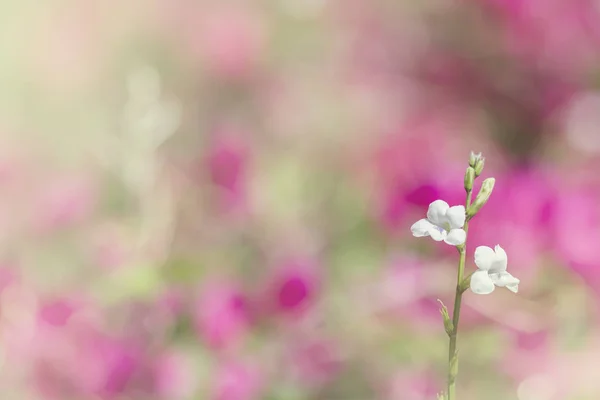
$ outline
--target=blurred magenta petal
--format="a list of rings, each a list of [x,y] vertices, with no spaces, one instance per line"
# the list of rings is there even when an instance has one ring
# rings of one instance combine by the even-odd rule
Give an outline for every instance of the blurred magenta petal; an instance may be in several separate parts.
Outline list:
[[[50,325],[59,326],[65,325],[76,310],[76,305],[66,299],[56,299],[41,305],[39,312],[42,321]]]
[[[316,300],[320,287],[319,276],[316,269],[317,268],[313,261],[309,259],[297,258],[292,258],[281,263],[270,278],[269,286],[266,290],[267,297],[266,304],[267,309],[279,314],[297,317],[303,315],[308,312]]]
[[[214,139],[209,146],[206,162],[210,181],[217,189],[217,199],[220,203],[219,205],[225,210],[239,209],[244,207],[247,199],[247,184],[250,153],[245,132],[226,127],[221,127],[216,130],[214,134]]]
[[[214,283],[205,285],[201,290],[195,305],[194,316],[194,325],[199,335],[205,340],[207,345],[217,349],[228,347],[237,342],[247,331],[249,327],[248,302],[246,296],[235,284],[227,283]]]
[[[101,387],[100,392],[109,396],[115,396],[125,391],[141,364],[140,356],[134,346],[128,345],[120,345],[111,343],[106,345],[102,356],[106,365],[106,373],[103,384]]]
[[[431,203],[436,200],[440,198],[440,189],[432,184],[424,184],[414,188],[406,194],[406,202],[423,208],[427,207]]]
[[[302,303],[306,301],[309,296],[309,284],[302,277],[296,276],[291,276],[283,282],[280,288],[278,296],[278,303],[282,309],[292,309],[300,307]]]

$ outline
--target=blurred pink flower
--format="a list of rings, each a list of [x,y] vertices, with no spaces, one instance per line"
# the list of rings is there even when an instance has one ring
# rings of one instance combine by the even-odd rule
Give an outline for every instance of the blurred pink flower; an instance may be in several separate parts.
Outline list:
[[[77,309],[77,305],[68,299],[60,299],[60,298],[41,303],[39,307],[39,316],[41,322],[54,326],[64,326],[68,321]]]
[[[290,276],[284,279],[281,283],[278,295],[278,304],[281,310],[292,310],[301,307],[304,302],[309,300],[311,288],[309,287],[310,283],[305,280],[302,276],[294,275],[296,276]]]
[[[197,332],[206,342],[210,346],[216,349],[228,347],[239,341],[249,328],[249,320],[248,299],[241,289],[232,283],[220,282],[213,282],[215,283],[205,284],[196,303],[194,313],[194,324]]]
[[[249,159],[249,149],[244,137],[243,132],[237,132],[228,127],[220,127],[215,133],[213,142],[210,145],[206,159],[210,182],[220,189],[219,198],[222,207],[227,210],[243,208],[246,202],[247,178]]]
[[[237,361],[227,361],[218,368],[216,376],[214,380],[214,391],[211,400],[248,400],[259,399],[262,391],[263,383],[263,377],[259,368],[255,365],[244,363]]]
[[[418,185],[407,192],[404,197],[407,204],[415,205],[425,209],[428,205],[432,202],[441,197],[441,188],[437,185],[433,183],[428,182],[421,185]],[[394,211],[390,209],[390,214],[394,214]],[[392,204],[391,207],[395,207]]]
[[[267,299],[266,309],[280,314],[296,317],[302,316],[308,311],[314,303],[319,290],[319,284],[316,266],[312,260],[300,258],[290,258],[279,265],[270,279],[269,285],[266,291]]]
[[[97,344],[97,348],[98,354],[94,357],[89,359],[88,362],[99,361],[104,364],[104,377],[98,392],[107,397],[114,397],[127,391],[128,386],[136,377],[141,370],[144,364],[143,355],[137,345],[133,343],[122,343],[108,340]]]

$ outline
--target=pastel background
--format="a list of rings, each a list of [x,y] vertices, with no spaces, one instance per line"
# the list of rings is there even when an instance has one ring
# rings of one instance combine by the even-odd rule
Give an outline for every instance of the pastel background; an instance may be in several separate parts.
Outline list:
[[[438,197],[453,205],[464,203],[463,177],[470,150],[482,151],[487,159],[483,176],[497,178],[493,197],[471,224],[467,271],[474,271],[472,256],[475,246],[500,244],[508,253],[510,272],[522,280],[518,295],[501,288],[488,297],[465,293],[459,341],[461,354],[458,390],[460,400],[592,400],[600,398],[600,38],[600,2],[593,0],[277,0],[251,1],[135,0],[15,0],[0,3],[0,398],[8,400],[430,400],[445,386],[447,343],[436,299],[452,304],[457,256],[453,247],[412,237],[409,228]]]

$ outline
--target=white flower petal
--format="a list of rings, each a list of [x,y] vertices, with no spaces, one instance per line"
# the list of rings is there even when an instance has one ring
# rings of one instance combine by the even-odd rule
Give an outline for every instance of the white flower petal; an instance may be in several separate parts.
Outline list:
[[[496,255],[493,249],[489,247],[485,246],[480,246],[476,248],[474,255],[474,259],[475,263],[480,270],[485,270],[485,271],[489,270],[496,259]]]
[[[510,273],[506,272],[503,272],[499,273],[489,273],[490,277],[496,286],[503,287],[509,285],[516,284],[520,283],[520,280],[512,276]]]
[[[489,269],[490,273],[497,273],[501,272],[506,271],[507,267],[507,255],[503,248],[496,244],[495,249],[495,257],[494,261]]]
[[[507,285],[506,288],[510,290],[510,291],[514,293],[518,293],[518,284],[513,284],[515,285]]]
[[[432,239],[436,241],[441,241],[446,239],[447,235],[447,234],[446,230],[438,226],[431,224],[431,226],[428,232]]]
[[[433,224],[426,219],[422,219],[414,223],[411,227],[411,231],[413,235],[413,236],[418,237],[429,236],[429,231],[434,227]]]
[[[444,226],[448,222],[446,216],[449,206],[445,201],[441,200],[436,200],[430,204],[428,210],[427,215],[427,219],[432,223],[439,226]]]
[[[463,228],[466,218],[465,207],[461,205],[457,206],[450,207],[446,213],[446,217],[450,224],[451,229]]]
[[[499,287],[505,287],[514,292],[517,293],[520,280],[514,277],[510,273],[504,272],[499,273],[490,273],[490,277],[494,284]]]
[[[470,287],[471,291],[476,294],[489,294],[493,292],[495,288],[494,284],[488,275],[487,271],[482,270],[478,270],[471,276]]]
[[[466,238],[466,232],[462,229],[452,229],[447,235],[445,242],[448,244],[456,246],[461,245],[465,242]]]

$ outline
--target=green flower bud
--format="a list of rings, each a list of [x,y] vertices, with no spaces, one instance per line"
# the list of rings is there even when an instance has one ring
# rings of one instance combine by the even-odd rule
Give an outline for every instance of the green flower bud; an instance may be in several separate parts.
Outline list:
[[[495,178],[489,178],[485,179],[479,192],[475,200],[469,207],[467,211],[467,218],[470,219],[482,208],[489,199],[493,190],[495,183]]]
[[[476,165],[479,160],[481,160],[482,156],[482,154],[481,152],[476,154],[472,151],[470,153],[469,162],[469,166],[473,168],[475,168]]]
[[[464,181],[464,187],[467,192],[469,192],[472,190],[475,177],[475,171],[472,167],[468,167],[465,174]]]
[[[443,303],[442,301],[438,299],[438,301],[441,305],[440,314],[442,315],[444,324],[445,330],[448,335],[448,336],[452,335],[454,328],[453,324],[450,318],[447,308]]]
[[[485,162],[485,160],[484,158],[480,158],[482,159],[478,160],[474,168],[476,177],[480,176],[483,170]]]

